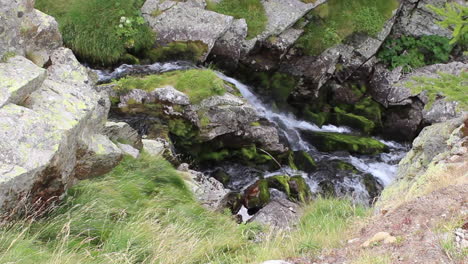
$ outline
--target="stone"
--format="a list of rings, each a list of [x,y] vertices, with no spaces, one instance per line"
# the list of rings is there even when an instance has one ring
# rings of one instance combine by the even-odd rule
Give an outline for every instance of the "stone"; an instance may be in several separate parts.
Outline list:
[[[119,142],[130,145],[138,150],[142,150],[143,146],[141,137],[136,130],[131,127],[128,123],[124,122],[115,122],[110,121],[106,122],[102,133],[109,137],[113,142]]]
[[[248,28],[245,19],[235,19],[228,30],[216,41],[211,53],[221,62],[223,66],[233,68],[237,67],[238,62],[242,55],[244,41],[247,36]]]
[[[212,210],[219,210],[221,203],[223,199],[228,193],[228,192],[221,183],[213,178],[206,175],[202,173],[197,171],[190,170],[187,172],[181,172],[190,180],[186,180],[186,181],[198,200],[206,207]]]
[[[186,105],[190,104],[190,100],[189,100],[188,96],[171,86],[165,86],[167,87],[158,88],[153,91],[154,94],[157,100],[166,103],[174,104],[179,105]]]
[[[267,180],[261,179],[263,180],[259,180],[247,188],[244,192],[244,196],[243,205],[249,210],[257,210],[267,205],[270,200],[270,193],[268,188],[268,184]]]
[[[26,58],[19,56],[8,59],[8,63],[0,63],[0,107],[1,107],[9,103],[20,104],[25,100],[27,96],[36,90],[39,89],[46,77],[46,71],[43,69],[38,67]]]
[[[371,238],[362,244],[361,247],[367,247],[372,246],[377,243],[383,242],[385,244],[395,243],[397,240],[396,238],[392,236],[387,232],[378,232]]]
[[[207,51],[202,60],[203,62],[210,52],[217,40],[230,28],[233,21],[233,17],[202,9],[190,2],[151,0],[147,0],[141,9],[143,16],[157,35],[156,41],[157,45],[164,46],[172,42],[179,41],[200,41],[207,45]]]
[[[160,140],[143,139],[142,141],[143,145],[143,150],[147,152],[149,155],[154,156],[159,156],[163,155],[167,148],[167,146],[163,140],[159,139]]]
[[[276,230],[281,229],[291,229],[294,224],[298,221],[299,215],[299,206],[296,204],[286,199],[276,199],[276,198],[271,201],[264,207],[257,212],[248,222],[254,222],[269,226]]]
[[[117,147],[123,152],[123,154],[131,156],[136,159],[137,158],[139,157],[140,151],[132,146],[127,144],[117,143],[116,142]]]
[[[316,170],[317,166],[317,165],[315,161],[307,152],[303,151],[295,151],[293,155],[294,157],[294,163],[298,170],[300,170],[306,172],[312,172]]]

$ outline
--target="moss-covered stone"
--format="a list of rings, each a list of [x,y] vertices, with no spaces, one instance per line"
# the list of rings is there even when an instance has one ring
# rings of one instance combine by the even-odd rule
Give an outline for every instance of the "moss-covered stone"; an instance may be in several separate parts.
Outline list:
[[[331,181],[327,180],[319,183],[319,187],[321,188],[322,192],[321,192],[324,197],[335,197],[336,195],[334,184]]]
[[[197,62],[201,60],[206,53],[208,49],[207,45],[200,41],[189,41],[187,42],[172,42],[167,45],[162,47],[158,47],[147,51],[146,56],[152,62],[160,62],[174,60],[187,60]]]
[[[220,182],[225,186],[230,182],[231,178],[231,176],[224,171],[222,170],[216,170],[212,175],[213,179],[214,178]]]
[[[222,208],[229,208],[232,214],[237,214],[241,208],[242,207],[242,203],[243,197],[241,193],[237,192],[230,192],[224,197],[220,204]]]
[[[295,151],[294,154],[294,163],[297,169],[306,172],[310,172],[314,171],[317,167],[317,165],[315,161],[307,152],[303,151]]]
[[[330,122],[338,126],[346,126],[357,129],[365,133],[366,134],[371,134],[375,128],[375,123],[365,117],[357,115],[351,113],[335,112],[335,113],[331,115]]]
[[[273,188],[283,192],[289,197],[291,196],[291,194],[289,184],[290,177],[286,175],[276,175],[266,179],[268,183],[268,187],[271,188]]]
[[[309,187],[306,182],[304,178],[301,176],[292,176],[288,182],[289,184],[291,194],[291,198],[298,201],[303,202],[310,200],[312,198],[312,194]]]
[[[331,162],[334,167],[339,170],[344,171],[350,171],[354,173],[357,173],[358,171],[352,164],[339,160],[335,160]]]
[[[373,100],[369,97],[366,97],[354,105],[353,113],[364,117],[373,122],[376,128],[382,127],[382,109],[383,109],[381,105]]]
[[[123,55],[121,59],[121,63],[133,65],[136,64],[140,64],[140,60],[136,57],[132,55],[127,53],[128,54]]]
[[[362,181],[364,185],[365,186],[370,198],[373,199],[379,196],[383,188],[371,174],[365,174],[362,180]]]
[[[270,193],[268,187],[268,181],[264,179],[260,180],[259,180],[251,186],[246,189],[244,193],[244,205],[247,209],[251,210],[252,209],[259,209],[265,206],[270,200]]]
[[[379,141],[372,138],[366,137],[362,137],[344,134],[337,133],[317,132],[306,132],[302,134],[315,146],[321,151],[330,152],[343,150],[348,151],[352,153],[363,154],[367,154],[372,155],[387,151],[388,147],[384,144]]]
[[[330,113],[328,112],[324,112],[316,113],[306,109],[303,113],[303,117],[305,120],[313,123],[320,127],[327,123],[329,119],[330,115]]]

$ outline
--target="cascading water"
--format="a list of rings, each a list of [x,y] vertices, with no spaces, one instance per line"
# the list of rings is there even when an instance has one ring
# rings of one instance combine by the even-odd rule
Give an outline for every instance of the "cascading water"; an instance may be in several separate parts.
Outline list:
[[[248,102],[255,107],[259,114],[271,122],[277,125],[278,129],[283,133],[294,151],[306,151],[318,161],[324,164],[339,160],[351,164],[363,174],[370,174],[385,187],[393,181],[397,168],[398,163],[407,151],[408,147],[396,142],[379,140],[390,148],[390,152],[372,156],[337,155],[318,151],[313,145],[303,139],[300,132],[303,131],[349,133],[354,132],[349,128],[330,125],[319,127],[312,123],[297,119],[292,113],[283,113],[274,111],[251,91],[249,87],[235,79],[227,76],[217,71],[218,76],[225,81],[234,85]],[[271,172],[261,172],[235,164],[229,164],[221,168],[229,174],[238,174],[243,176],[232,180],[229,187],[236,190],[241,190],[257,179],[259,174],[268,177],[281,174],[302,175],[306,180],[313,192],[320,192],[319,182],[328,178],[332,178],[336,194],[351,196],[356,202],[367,203],[369,199],[366,189],[358,175],[347,175],[343,176],[327,174],[323,169],[310,174],[299,171],[295,171],[288,167],[284,167],[277,171]],[[172,62],[170,63],[157,63],[150,65],[123,65],[111,72],[96,70],[101,84],[130,75],[144,75],[196,68],[195,65],[185,62]]]

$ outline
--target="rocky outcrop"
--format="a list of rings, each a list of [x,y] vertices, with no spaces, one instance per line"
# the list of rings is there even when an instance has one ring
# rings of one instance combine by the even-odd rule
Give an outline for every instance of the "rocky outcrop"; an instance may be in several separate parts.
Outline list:
[[[34,0],[20,0],[16,1],[4,0],[0,0],[0,59],[17,55],[26,57],[41,67],[48,62],[50,57],[54,50],[62,46],[62,38],[58,28],[58,25],[54,18],[34,9]]]
[[[233,22],[233,17],[202,9],[205,7],[194,1],[183,2],[179,1],[147,0],[141,10],[145,19],[147,20],[150,26],[157,34],[156,44],[164,46],[172,42],[181,41],[200,41],[207,45],[207,50],[202,61],[207,57],[216,42],[230,27]]]
[[[416,77],[438,78],[440,73],[444,73],[458,75],[468,70],[468,65],[460,62],[454,62],[446,64],[437,64],[417,69],[408,74],[402,74],[401,68],[397,68],[392,71],[387,70],[383,65],[377,65],[371,78],[369,90],[372,98],[388,109],[386,120],[384,122],[384,131],[390,136],[401,139],[411,139],[415,137],[419,131],[422,124],[430,124],[438,122],[442,122],[455,117],[459,114],[456,110],[457,103],[452,101],[448,101],[441,97],[437,97],[430,107],[424,106],[428,103],[428,99],[424,92],[420,93],[416,93],[411,90],[407,84]]]
[[[121,150],[106,137],[100,134],[106,119],[110,104],[107,98],[95,92],[87,71],[76,59],[69,49],[59,48],[51,56],[51,66],[45,71],[22,57],[16,57],[0,65],[0,79],[12,81],[0,83],[1,90],[15,91],[12,87],[22,87],[5,99],[0,111],[0,208],[6,210],[15,206],[14,202],[26,197],[30,200],[48,202],[59,196],[78,179],[99,175],[107,172],[117,164],[122,156]],[[23,70],[23,75],[9,75]]]

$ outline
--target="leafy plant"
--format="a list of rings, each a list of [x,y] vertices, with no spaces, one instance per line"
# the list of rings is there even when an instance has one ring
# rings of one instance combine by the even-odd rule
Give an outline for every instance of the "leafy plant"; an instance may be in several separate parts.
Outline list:
[[[455,2],[451,3],[446,3],[444,8],[440,8],[430,5],[426,6],[440,16],[441,16],[445,19],[437,23],[444,28],[452,28],[453,30],[451,44],[460,43],[458,44],[467,45],[468,43],[468,19],[467,21],[468,13],[468,6],[459,4]]]
[[[449,38],[433,35],[431,36],[425,36],[418,38],[407,36],[403,36],[399,38],[390,38],[385,41],[382,48],[377,56],[379,59],[393,69],[399,66],[403,66],[403,71],[408,73],[412,69],[421,67],[427,65],[446,62],[449,60],[449,56],[453,48],[451,44],[449,44]]]

